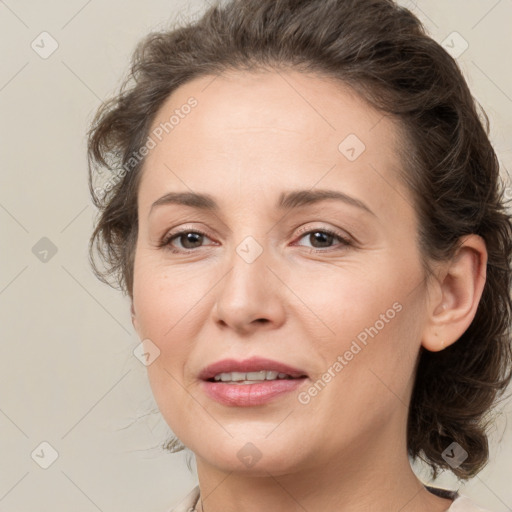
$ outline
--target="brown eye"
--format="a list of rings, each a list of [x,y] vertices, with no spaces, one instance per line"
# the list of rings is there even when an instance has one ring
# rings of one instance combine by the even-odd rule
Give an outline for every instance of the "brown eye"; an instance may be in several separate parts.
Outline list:
[[[346,238],[332,231],[325,229],[313,229],[302,234],[300,239],[307,238],[311,244],[311,247],[315,249],[329,248],[333,247],[332,244],[335,240],[338,240],[342,246],[346,246],[350,245],[350,241]]]
[[[187,233],[178,235],[176,238],[178,240],[182,243],[182,247],[185,249],[193,249],[200,245],[203,240],[204,236],[202,234],[194,232],[189,232]]]
[[[189,231],[183,231],[176,233],[164,238],[160,244],[160,247],[167,247],[174,252],[178,252],[196,249],[201,247],[205,238],[210,239],[207,235],[201,232],[188,230]],[[172,242],[179,241],[178,247]]]
[[[314,247],[320,248],[325,247],[329,247],[332,243],[335,237],[331,234],[319,231],[314,231],[316,232],[311,232],[308,236],[310,241]]]

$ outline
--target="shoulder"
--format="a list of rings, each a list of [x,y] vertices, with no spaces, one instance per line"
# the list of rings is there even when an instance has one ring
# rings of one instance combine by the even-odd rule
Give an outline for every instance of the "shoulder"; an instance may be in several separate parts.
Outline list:
[[[456,491],[439,488],[427,485],[424,486],[430,492],[438,496],[448,499],[453,500],[452,504],[446,512],[491,512],[482,508],[477,505],[468,497]]]
[[[453,503],[450,507],[447,512],[491,512],[486,509],[481,508],[476,504],[468,497],[463,495],[459,495],[459,497],[455,499]]]
[[[168,512],[192,512],[197,502],[199,495],[199,486],[195,486],[174,508],[168,510]]]
[[[448,493],[452,496],[457,496],[450,507],[446,512],[491,512],[486,509],[484,509],[475,504],[470,498],[464,495],[461,495],[453,491],[446,491],[442,490],[446,493],[446,497],[448,497]],[[196,486],[172,509],[167,512],[192,512],[197,502],[199,495],[199,486]],[[437,493],[435,494],[439,494],[440,489],[436,489]]]

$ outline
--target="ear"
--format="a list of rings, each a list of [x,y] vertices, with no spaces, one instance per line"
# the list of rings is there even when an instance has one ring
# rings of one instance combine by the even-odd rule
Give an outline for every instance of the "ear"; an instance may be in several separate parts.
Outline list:
[[[487,252],[485,242],[479,235],[471,234],[461,238],[459,248],[451,260],[441,265],[441,269],[429,287],[427,320],[422,339],[422,346],[426,349],[434,352],[442,350],[457,341],[467,329],[474,318],[484,287],[486,279]]]
[[[139,327],[134,308],[133,300],[132,299],[130,308],[132,324],[134,328],[137,333],[139,332]]]

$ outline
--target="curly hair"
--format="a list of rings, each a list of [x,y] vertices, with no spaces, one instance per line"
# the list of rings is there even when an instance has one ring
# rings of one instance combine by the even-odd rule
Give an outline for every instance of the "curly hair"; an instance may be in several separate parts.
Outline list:
[[[508,212],[497,158],[489,139],[489,120],[472,95],[455,60],[427,34],[420,21],[409,11],[389,0],[233,0],[210,7],[199,19],[148,35],[135,49],[129,73],[118,93],[100,107],[92,123],[88,138],[89,188],[99,214],[89,246],[91,264],[97,277],[133,297],[133,265],[137,234],[137,190],[144,158],[139,157],[154,117],[168,96],[182,84],[201,76],[215,76],[231,70],[278,70],[289,68],[335,79],[351,88],[376,109],[397,121],[404,142],[399,155],[403,164],[400,175],[411,192],[419,222],[419,243],[427,278],[431,263],[452,258],[463,235],[478,234],[485,240],[488,253],[487,278],[474,320],[457,342],[437,353],[420,348],[407,425],[407,446],[409,457],[427,462],[436,478],[439,469],[449,469],[460,479],[470,479],[487,464],[489,456],[488,437],[489,413],[512,379],[512,351],[510,342],[512,221]],[[443,457],[444,450],[455,441],[469,453],[467,459],[457,467],[451,467]],[[102,261],[102,269],[94,262],[97,254]],[[97,185],[100,178],[107,178],[106,184]]]

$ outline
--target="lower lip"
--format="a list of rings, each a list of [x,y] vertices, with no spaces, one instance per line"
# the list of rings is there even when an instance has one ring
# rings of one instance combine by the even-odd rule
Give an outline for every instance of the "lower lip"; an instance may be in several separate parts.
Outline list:
[[[232,406],[247,407],[265,404],[278,396],[294,391],[306,381],[306,377],[294,379],[281,379],[270,381],[264,381],[251,384],[233,384],[218,382],[203,381],[202,385],[207,395],[214,400],[222,404]]]

